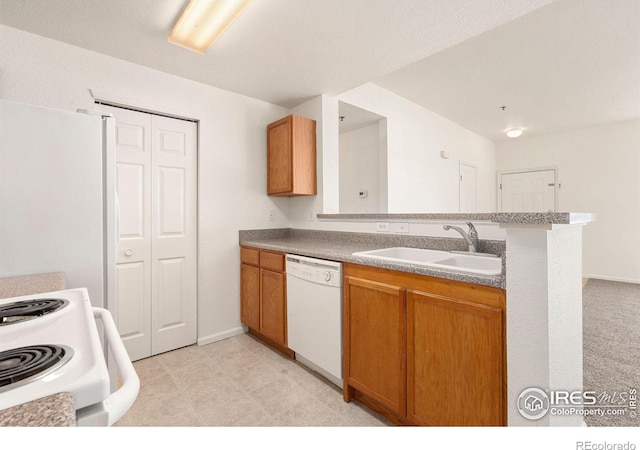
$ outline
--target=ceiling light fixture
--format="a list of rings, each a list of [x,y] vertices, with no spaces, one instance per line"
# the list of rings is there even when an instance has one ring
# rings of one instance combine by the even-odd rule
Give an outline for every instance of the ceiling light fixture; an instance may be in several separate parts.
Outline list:
[[[511,129],[506,132],[506,135],[511,138],[515,138],[521,136],[523,132],[523,130],[521,129]]]
[[[169,42],[204,55],[207,50],[236,19],[249,4],[252,0],[191,0],[172,30],[168,37]]]

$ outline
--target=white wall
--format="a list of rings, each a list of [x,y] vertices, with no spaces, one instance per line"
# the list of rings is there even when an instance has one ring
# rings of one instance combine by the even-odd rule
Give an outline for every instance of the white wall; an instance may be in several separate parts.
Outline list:
[[[339,213],[339,100],[386,117],[387,145],[389,149],[387,161],[389,177],[388,213],[431,212],[458,212],[459,160],[465,161],[477,167],[478,199],[478,212],[491,212],[496,210],[495,175],[495,144],[460,126],[374,84],[369,83],[334,97],[319,96],[295,108],[293,112],[318,120],[318,195],[312,198],[300,197],[291,199],[291,227],[345,231],[375,232],[375,222],[326,220],[318,221],[310,216],[320,213],[333,214]],[[408,234],[452,236],[442,231],[442,223],[410,222]],[[485,234],[479,230],[482,239],[505,239],[505,233],[496,224],[482,224]],[[439,157],[442,150],[449,151],[450,159],[446,160]],[[417,153],[416,160],[409,157],[410,153]],[[429,204],[421,209],[414,204]]]
[[[508,249],[506,279],[507,298],[506,315],[507,367],[508,397],[507,406],[509,426],[581,426],[583,417],[578,413],[566,416],[549,415],[534,421],[526,419],[517,411],[518,398],[525,389],[536,387],[545,391],[556,390],[581,391],[583,386],[582,334],[582,294],[581,269],[582,231],[592,225],[510,225],[506,224],[506,244]]]
[[[496,169],[500,171],[518,169],[557,166],[560,185],[558,203],[560,211],[596,213],[596,220],[584,228],[583,272],[585,277],[598,278],[640,283],[640,234],[637,230],[640,218],[640,120],[632,120],[566,132],[499,142],[497,146]]]
[[[495,144],[453,122],[372,83],[368,83],[338,96],[339,100],[373,112],[387,118],[388,213],[435,212],[459,212],[459,162],[463,161],[477,166],[478,212],[487,212],[495,210]],[[441,151],[449,151],[450,159],[444,159],[439,156]]]
[[[286,115],[288,111],[280,107],[181,78],[0,25],[0,98],[74,111],[78,108],[93,109],[93,100],[90,90],[137,107],[199,119],[199,247],[199,279],[198,283],[199,309],[198,335],[202,343],[240,330],[238,229],[289,227],[289,203],[287,199],[266,197],[266,125]],[[269,210],[276,210],[276,221],[268,221]]]
[[[380,181],[379,128],[378,123],[346,132],[340,133],[339,142],[339,187],[340,197],[339,212],[344,213],[379,213],[386,212],[386,206],[382,210],[380,203]],[[360,197],[358,192],[367,191],[367,197]]]

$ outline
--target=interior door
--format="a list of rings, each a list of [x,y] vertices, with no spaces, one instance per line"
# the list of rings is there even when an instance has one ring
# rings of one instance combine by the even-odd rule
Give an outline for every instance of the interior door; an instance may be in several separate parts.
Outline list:
[[[196,182],[197,134],[196,123],[113,107],[102,106],[103,111],[112,113],[116,120],[116,189],[119,202],[117,269],[117,325],[132,361],[195,343],[197,338],[196,197]]]
[[[460,162],[459,169],[460,182],[459,189],[459,211],[471,213],[477,212],[477,190],[476,171],[476,167],[462,162]]]
[[[502,212],[553,212],[556,208],[556,174],[554,169],[536,170],[500,174],[500,207]]]

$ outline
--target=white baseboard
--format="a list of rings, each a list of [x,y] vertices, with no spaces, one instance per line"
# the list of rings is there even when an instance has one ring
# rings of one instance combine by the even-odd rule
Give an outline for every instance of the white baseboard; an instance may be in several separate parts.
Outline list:
[[[200,346],[205,345],[222,340],[238,335],[245,333],[247,331],[241,326],[223,332],[203,337],[197,338],[197,345]]]
[[[631,279],[619,277],[611,277],[607,276],[597,275],[583,274],[583,278],[603,280],[605,281],[609,281],[629,283],[640,284],[640,279]]]

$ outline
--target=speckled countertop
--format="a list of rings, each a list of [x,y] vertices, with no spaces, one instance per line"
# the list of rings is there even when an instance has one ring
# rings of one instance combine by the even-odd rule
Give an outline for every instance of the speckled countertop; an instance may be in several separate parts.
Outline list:
[[[416,213],[406,214],[402,213],[384,214],[318,214],[317,218],[321,220],[414,220],[425,221],[456,220],[465,221],[469,220],[505,224],[539,225],[556,224],[573,224],[594,222],[596,216],[591,213],[561,212],[523,213],[494,212],[492,213]]]
[[[354,257],[351,253],[381,248],[401,246],[442,250],[466,250],[466,245],[462,239],[415,236],[383,235],[371,233],[362,233],[292,229],[269,229],[265,230],[240,230],[239,235],[240,245],[341,262],[353,263],[465,282],[501,288],[505,286],[504,267],[504,255],[505,245],[504,241],[480,240],[479,251],[503,256],[503,273],[499,275],[483,275],[445,269],[441,269],[419,265]]]
[[[76,425],[76,416],[73,396],[69,393],[59,393],[0,411],[0,426],[9,427],[67,427]]]
[[[12,277],[0,278],[0,299],[8,298],[54,291],[65,289],[65,274],[61,272],[56,272],[52,273],[45,273]]]

